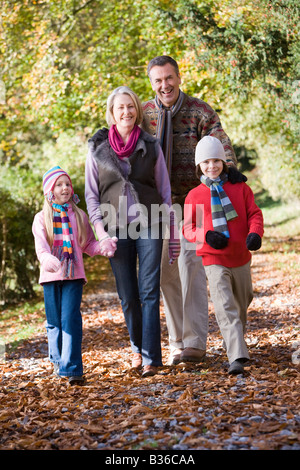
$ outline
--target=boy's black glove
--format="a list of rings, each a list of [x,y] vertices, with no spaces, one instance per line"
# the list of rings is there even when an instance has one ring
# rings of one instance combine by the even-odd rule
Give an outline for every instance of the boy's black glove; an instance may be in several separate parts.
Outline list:
[[[228,243],[228,238],[223,234],[219,232],[209,230],[206,234],[206,242],[213,248],[217,249],[221,249],[226,247]]]
[[[256,233],[249,233],[246,240],[246,243],[248,250],[254,251],[258,250],[261,246],[262,241],[260,236]]]
[[[228,166],[228,181],[233,184],[238,183],[245,182],[247,181],[247,177],[240,172],[234,167],[230,166],[229,168]]]

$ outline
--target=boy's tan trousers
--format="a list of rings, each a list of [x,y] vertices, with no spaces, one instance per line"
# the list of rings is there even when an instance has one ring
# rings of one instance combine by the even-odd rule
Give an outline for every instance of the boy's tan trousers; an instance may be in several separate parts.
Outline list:
[[[229,268],[219,265],[204,266],[209,285],[210,294],[214,307],[216,318],[218,324],[224,341],[229,362],[231,363],[235,360],[241,358],[250,358],[244,336],[247,319],[247,310],[253,298],[253,294],[250,265],[251,261],[242,267]]]

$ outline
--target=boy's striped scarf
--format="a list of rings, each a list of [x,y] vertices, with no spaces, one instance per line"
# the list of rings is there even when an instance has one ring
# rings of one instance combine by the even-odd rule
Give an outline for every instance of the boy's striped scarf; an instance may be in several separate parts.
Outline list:
[[[52,254],[58,258],[62,262],[63,274],[64,278],[69,279],[74,277],[74,270],[75,256],[73,248],[73,233],[68,214],[68,203],[61,205],[52,203],[53,215],[53,226],[54,238],[52,250]]]
[[[228,238],[230,237],[229,230],[228,231],[227,221],[234,219],[238,216],[230,200],[226,194],[222,186],[228,179],[226,174],[222,173],[219,177],[213,180],[203,175],[201,177],[201,182],[210,188],[211,196],[211,205],[212,221],[214,230],[222,233]]]

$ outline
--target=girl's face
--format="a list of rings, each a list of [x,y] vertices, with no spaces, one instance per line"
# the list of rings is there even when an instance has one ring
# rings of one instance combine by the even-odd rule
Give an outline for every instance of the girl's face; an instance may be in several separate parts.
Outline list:
[[[54,201],[57,204],[62,205],[69,201],[71,199],[73,192],[71,183],[69,179],[66,175],[61,175],[56,181],[55,185],[53,189],[53,194],[55,198]]]
[[[207,177],[211,179],[215,179],[222,173],[223,169],[223,160],[215,158],[216,159],[209,159],[204,161],[200,163],[200,167],[203,174]]]
[[[115,97],[113,108],[113,114],[116,124],[118,130],[122,135],[122,132],[131,132],[136,122],[137,116],[137,111],[134,103],[130,95],[126,94],[120,94]]]

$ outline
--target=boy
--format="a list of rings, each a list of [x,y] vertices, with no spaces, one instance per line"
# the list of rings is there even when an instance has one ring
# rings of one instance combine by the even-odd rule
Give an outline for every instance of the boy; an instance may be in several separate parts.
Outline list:
[[[195,155],[196,172],[201,182],[198,187],[190,191],[185,201],[185,221],[183,231],[184,236],[190,241],[197,242],[197,255],[202,257],[204,267],[209,284],[211,298],[213,303],[218,324],[223,337],[230,366],[229,374],[238,374],[244,372],[244,363],[250,358],[244,338],[248,307],[253,297],[250,266],[251,260],[251,254],[249,250],[256,250],[260,248],[263,234],[263,219],[262,212],[255,203],[253,192],[246,183],[231,184],[228,180],[227,174],[228,170],[223,146],[217,138],[210,136],[206,136],[197,143]],[[202,226],[198,225],[199,212],[202,218]]]

